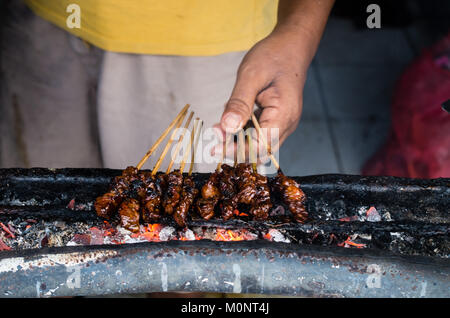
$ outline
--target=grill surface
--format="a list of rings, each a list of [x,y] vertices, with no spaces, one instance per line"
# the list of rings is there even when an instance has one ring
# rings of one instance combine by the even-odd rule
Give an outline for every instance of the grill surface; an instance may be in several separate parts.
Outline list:
[[[278,216],[265,223],[246,220],[212,220],[207,222],[194,217],[189,223],[189,227],[251,228],[262,234],[275,227],[291,239],[291,244],[262,241],[226,242],[203,241],[147,243],[93,246],[58,247],[0,252],[0,296],[32,296],[94,295],[117,293],[160,291],[205,291],[280,294],[316,296],[375,296],[448,297],[450,288],[449,267],[449,241],[450,179],[423,180],[388,177],[366,177],[342,175],[321,175],[296,178],[307,196],[307,205],[311,219],[305,224],[284,223],[286,217]],[[119,170],[97,169],[0,169],[0,221],[4,223],[12,220],[31,218],[42,221],[89,222],[93,224],[102,222],[93,211],[93,200],[106,191],[111,177],[120,174]],[[330,239],[331,234],[338,238],[357,234],[368,239],[364,249],[339,248]],[[382,218],[377,222],[368,222],[364,213],[373,205]],[[200,186],[209,176],[197,173],[194,178]],[[71,199],[75,199],[75,209],[66,208]]]

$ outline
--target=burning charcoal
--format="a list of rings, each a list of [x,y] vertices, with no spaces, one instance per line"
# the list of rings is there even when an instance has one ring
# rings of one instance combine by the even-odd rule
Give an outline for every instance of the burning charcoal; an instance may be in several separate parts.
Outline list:
[[[0,251],[7,250],[11,250],[11,248],[3,242],[3,241],[0,237]]]
[[[61,230],[65,228],[66,227],[66,223],[63,221],[57,221],[54,223],[55,227],[56,227]]]
[[[270,229],[268,233],[265,235],[264,236],[266,239],[277,242],[281,242],[290,243],[290,240],[284,236],[281,232],[275,229]]]
[[[74,210],[75,206],[75,199],[73,199],[67,204],[66,208],[72,210]]]
[[[75,234],[73,238],[69,243],[76,243],[74,244],[81,245],[90,245],[91,237],[90,235],[86,234]],[[69,244],[71,245],[73,244]]]
[[[370,222],[377,222],[381,221],[381,217],[375,207],[371,207],[367,210],[366,215],[366,220]]]
[[[102,231],[96,227],[92,227],[91,229],[90,227],[91,236],[91,240],[90,244],[93,245],[99,245],[103,244],[103,239],[104,239]]]
[[[385,212],[387,213],[384,213],[382,217],[383,217],[384,220],[389,222],[393,221],[389,212]]]
[[[166,241],[170,239],[174,236],[175,228],[169,226],[165,226],[159,233],[159,237],[161,241]]]
[[[39,241],[39,247],[46,247],[48,244],[49,240],[47,234],[46,234],[42,236]]]

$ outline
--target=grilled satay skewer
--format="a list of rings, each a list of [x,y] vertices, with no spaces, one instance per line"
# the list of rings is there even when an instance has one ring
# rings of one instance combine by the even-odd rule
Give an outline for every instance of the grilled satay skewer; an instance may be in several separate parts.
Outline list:
[[[221,168],[224,159],[224,155],[226,150],[226,146],[228,143],[232,135],[228,135],[225,145],[225,149],[222,153],[222,157],[217,166],[216,170],[212,173],[210,177],[207,181],[203,186],[201,190],[201,198],[198,199],[196,204],[197,210],[202,218],[206,220],[211,219],[214,215],[215,211],[215,207],[221,197],[221,193],[219,189],[219,172]]]
[[[144,174],[144,181],[139,179],[133,181],[130,186],[130,191],[126,200],[122,202],[118,211],[120,217],[121,225],[125,228],[133,232],[139,232],[139,223],[141,208],[141,202],[143,202],[144,214],[147,221],[150,221],[156,218],[158,203],[158,194],[161,192],[156,187],[153,194],[151,186],[155,186],[153,178],[155,173],[158,169],[168,150],[173,140],[176,130],[175,128],[172,134],[163,152],[159,158],[150,176]],[[186,111],[180,116],[176,126],[176,128],[180,127],[187,113]],[[147,193],[146,184],[148,187],[151,193]]]
[[[173,210],[178,203],[180,196],[181,189],[182,183],[182,176],[178,171],[174,171],[167,174],[161,175],[159,177],[164,188],[164,195],[162,199],[162,205],[166,214],[172,215]],[[174,139],[176,132],[175,128],[167,144],[158,160],[152,172],[152,175],[155,176],[172,143]],[[179,122],[176,128],[178,128],[181,126],[181,122]]]
[[[253,172],[251,165],[245,162],[245,139],[242,129],[239,133],[239,139],[238,137],[239,144],[238,151],[239,158],[239,162],[236,168],[236,175],[238,176],[237,183],[238,192],[237,196],[238,198],[238,202],[243,204],[252,205],[254,201],[256,194],[256,177]]]
[[[162,178],[158,176],[155,176],[151,173],[145,172],[141,174],[142,186],[139,193],[141,206],[141,214],[144,222],[148,223],[157,221],[161,215],[161,206],[162,188],[161,181],[162,183]],[[184,128],[187,129],[188,128],[194,114],[194,112],[191,112],[187,120]],[[180,136],[175,154],[178,150],[184,137],[184,131]],[[172,166],[174,159],[173,157],[169,166]]]
[[[252,207],[250,211],[254,219],[259,220],[266,220],[272,207],[272,204],[270,196],[270,189],[268,183],[268,177],[264,176],[257,173],[256,161],[253,155],[253,142],[250,133],[246,136],[248,137],[249,151],[249,156],[252,166],[255,177],[257,194],[256,192],[255,202]]]
[[[121,176],[116,177],[112,183],[108,192],[97,198],[94,205],[97,215],[104,218],[109,219],[122,202],[126,191],[128,190],[130,182],[136,179],[138,171],[155,150],[156,150],[161,142],[174,126],[187,111],[189,107],[188,103],[180,112],[168,127],[149,150],[136,167],[127,167],[123,172]]]
[[[110,186],[109,191],[102,195],[97,198],[94,205],[97,215],[106,219],[110,219],[112,215],[117,209],[122,202],[124,197],[127,193],[129,189],[130,184],[137,179],[137,175],[138,171],[135,167],[127,167],[122,173],[122,175],[115,177],[112,182]]]
[[[278,174],[273,181],[272,186],[275,191],[281,194],[283,200],[288,207],[294,218],[294,220],[300,223],[304,223],[308,217],[308,213],[304,205],[306,198],[305,194],[300,188],[299,184],[292,179],[284,175],[280,168],[278,163],[272,154],[271,149],[261,131],[260,127],[256,118],[254,114],[252,114],[252,120],[267,149],[269,155],[272,161],[278,170]]]
[[[194,163],[194,156],[191,156],[191,162],[190,169],[188,175],[183,180],[183,184],[181,192],[181,198],[178,205],[175,209],[174,215],[174,219],[180,227],[186,227],[186,221],[189,210],[193,203],[199,191],[195,188],[195,184],[191,176],[192,170]],[[199,125],[199,118],[197,118],[192,132],[190,141],[189,146],[186,150],[180,167],[180,174],[182,174],[184,169],[186,159],[190,149],[192,148],[195,134],[198,129],[197,138],[197,142],[200,137],[200,133],[202,124]],[[195,154],[195,147],[191,150],[193,155]]]
[[[220,207],[223,220],[228,220],[233,217],[234,212],[237,208],[237,191],[235,183],[236,179],[235,170],[234,168],[227,164],[220,164],[221,171],[218,177],[218,187],[220,191],[221,197]],[[224,153],[226,153],[226,148],[230,141],[233,135],[229,135],[226,140],[225,146]],[[238,164],[236,156],[234,161],[235,161],[234,165]],[[222,160],[223,162],[223,155]]]

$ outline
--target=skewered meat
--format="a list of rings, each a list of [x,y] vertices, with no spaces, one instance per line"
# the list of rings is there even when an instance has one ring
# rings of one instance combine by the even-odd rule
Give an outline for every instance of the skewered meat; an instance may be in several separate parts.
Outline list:
[[[128,198],[122,202],[120,206],[119,211],[121,226],[135,233],[139,231],[139,212],[140,208],[139,201],[133,198]]]
[[[284,202],[285,202],[293,216],[296,221],[300,223],[304,223],[308,216],[304,203],[306,199],[304,192],[300,189],[299,185],[292,179],[286,176],[279,170],[277,177],[273,181],[273,186],[274,190],[280,193]]]
[[[110,191],[101,196],[96,199],[94,206],[98,216],[108,219],[112,216],[112,214],[118,207],[121,203],[123,199],[127,194],[130,185],[133,181],[137,180],[138,174],[138,170],[134,167],[127,167],[122,173],[122,175],[115,177],[110,187]]]
[[[220,192],[217,186],[218,184],[218,171],[212,173],[210,177],[201,190],[201,198],[197,202],[197,210],[203,219],[208,220],[214,216],[214,210],[217,203],[220,197]]]
[[[185,177],[183,181],[183,185],[181,193],[181,198],[179,204],[176,209],[174,214],[174,218],[178,225],[182,227],[186,227],[186,220],[188,212],[190,208],[194,201],[194,200],[198,193],[198,191],[195,187],[195,184],[192,177]]]
[[[122,201],[123,200],[123,196],[121,194],[114,190],[111,191],[106,193],[96,199],[95,204],[95,208],[97,215],[104,218],[109,219],[112,215],[115,212]]]
[[[144,222],[148,223],[157,221],[161,215],[161,198],[162,194],[161,183],[161,178],[152,176],[151,172],[142,172],[140,176],[143,183],[143,186],[138,190],[138,194],[140,198],[141,207],[141,211],[142,217]]]
[[[201,189],[201,197],[195,201],[199,191],[195,186],[193,179],[189,177],[184,178],[178,170],[168,174],[159,174],[154,176],[149,172],[140,172],[134,167],[129,167],[123,171],[122,175],[115,177],[108,192],[97,198],[95,202],[95,209],[98,215],[105,218],[109,218],[118,211],[122,226],[132,231],[138,231],[140,217],[147,223],[155,222],[160,218],[163,207],[167,214],[172,215],[177,223],[184,228],[190,208],[194,205],[202,218],[209,220],[214,216],[216,204],[220,203],[222,218],[226,220],[232,218],[240,203],[249,206],[249,212],[255,220],[266,220],[272,207],[271,198],[271,193],[277,193],[288,207],[295,221],[303,223],[307,220],[308,214],[305,208],[305,195],[296,182],[280,172],[272,181],[270,190],[267,177],[254,173],[250,164],[241,163],[235,168],[223,163],[221,172],[215,171]]]
[[[166,175],[167,190],[165,192],[163,203],[164,210],[167,214],[172,215],[176,206],[179,202],[181,197],[181,193],[183,182],[183,177],[179,171],[174,171]]]
[[[264,176],[254,173],[255,178],[256,182],[256,188],[257,192],[254,203],[250,211],[250,212],[256,220],[265,220],[268,218],[270,209],[272,208],[272,205],[270,197],[270,192],[268,184],[268,180],[266,176]]]
[[[234,168],[226,164],[222,164],[222,170],[219,175],[219,188],[221,195],[222,203],[221,201],[222,219],[227,220],[231,218],[238,204],[238,198],[236,194],[236,187],[235,183],[236,179]]]
[[[236,174],[238,178],[237,181],[238,192],[237,197],[239,203],[251,205],[252,204],[257,193],[256,186],[256,178],[252,171],[252,168],[250,164],[241,163],[236,166]]]

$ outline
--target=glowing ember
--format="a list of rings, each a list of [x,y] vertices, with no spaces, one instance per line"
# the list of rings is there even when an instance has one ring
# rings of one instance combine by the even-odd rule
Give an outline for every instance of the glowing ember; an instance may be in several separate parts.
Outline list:
[[[264,235],[263,236],[264,238],[270,241],[281,242],[290,243],[290,241],[289,239],[285,237],[286,236],[279,231],[280,230],[275,229],[271,229]]]
[[[357,237],[353,238],[350,236],[349,235],[345,242],[340,243],[336,244],[341,247],[345,247],[347,248],[352,246],[358,248],[365,248],[366,246],[366,244],[358,243],[353,242],[352,239],[354,239]]]
[[[159,242],[161,241],[160,237],[160,233],[162,229],[162,225],[160,224],[147,224],[147,226],[141,226],[140,231],[139,233],[135,233],[131,235],[131,238],[140,238],[144,240],[155,242]]]
[[[214,239],[216,241],[236,241],[249,240],[253,240],[257,238],[254,234],[245,229],[241,229],[237,231],[228,230],[218,228],[220,229],[216,229],[216,235]]]
[[[248,216],[248,215],[247,213],[243,213],[242,211],[242,213],[237,209],[236,208],[233,212],[234,215],[237,216]]]
[[[345,217],[338,219],[338,220],[342,222],[347,222],[356,221],[360,218],[357,216],[352,216],[350,217]]]
[[[381,221],[381,217],[375,207],[371,206],[367,211],[366,214],[367,221],[374,222],[376,222]]]
[[[13,232],[12,232],[10,228],[6,227],[1,221],[0,224],[0,225],[3,230],[12,238],[15,238],[15,236]]]

